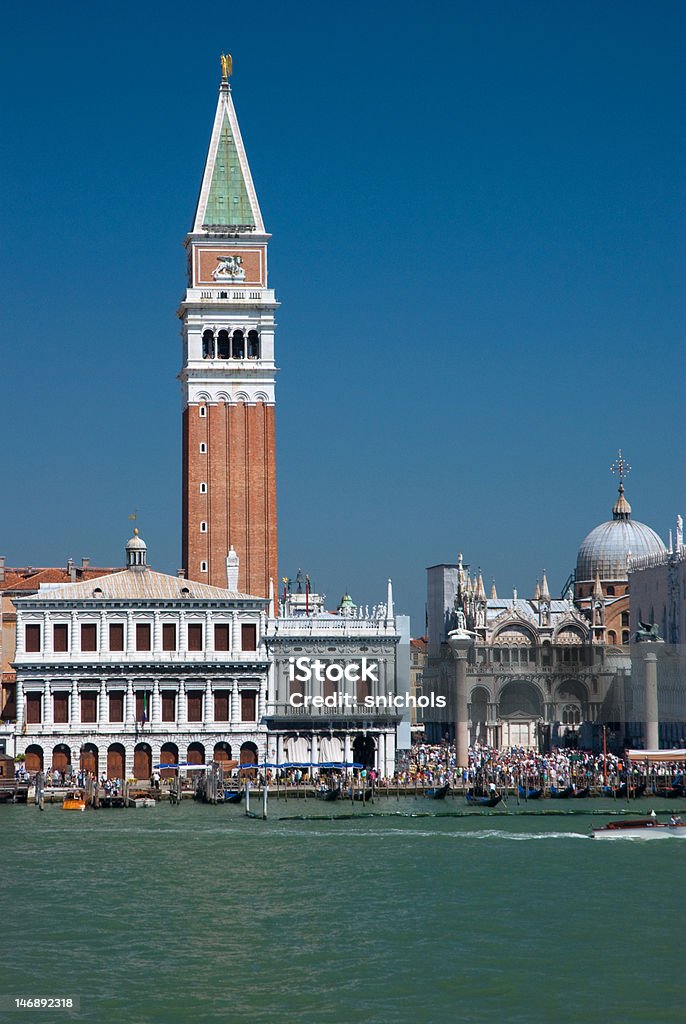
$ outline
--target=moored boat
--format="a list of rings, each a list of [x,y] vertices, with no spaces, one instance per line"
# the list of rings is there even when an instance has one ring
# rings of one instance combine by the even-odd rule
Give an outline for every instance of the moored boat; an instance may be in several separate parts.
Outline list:
[[[440,800],[444,799],[446,797],[449,790],[449,782],[440,787],[428,789],[425,795],[431,799]]]
[[[235,791],[229,790],[224,790],[224,803],[239,804],[243,801],[244,790]]]
[[[65,793],[62,806],[62,810],[79,811],[85,811],[86,807],[85,794],[83,789],[78,788],[69,790]]]
[[[334,801],[339,799],[341,795],[341,791],[340,788],[335,788],[323,787],[317,794],[317,798],[326,801]]]
[[[554,799],[567,799],[575,796],[574,786],[570,785],[561,789],[551,784],[549,792],[550,797]]]
[[[502,795],[498,794],[490,796],[479,796],[466,792],[466,801],[469,806],[477,806],[489,808],[497,806],[502,800]]]
[[[518,792],[520,799],[529,800],[535,800],[541,798],[543,794],[543,788],[534,789],[525,787],[519,784],[518,788]]]

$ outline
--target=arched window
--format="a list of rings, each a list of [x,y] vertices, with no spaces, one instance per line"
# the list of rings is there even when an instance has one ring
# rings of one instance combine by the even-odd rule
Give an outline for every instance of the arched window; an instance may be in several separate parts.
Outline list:
[[[608,643],[611,644],[616,644],[617,640],[617,635],[614,630],[610,630],[607,635]]]
[[[207,411],[206,406],[200,406],[199,409],[199,415],[202,419],[202,417],[206,417],[207,413]]]
[[[233,331],[232,342],[232,357],[236,359],[243,359],[245,356],[244,333],[240,330]]]
[[[248,359],[256,359],[260,358],[260,342],[257,330],[250,330],[248,333]]]
[[[623,630],[622,633],[622,644],[629,644],[630,640],[630,631],[628,630]]]
[[[607,586],[606,590],[607,596],[614,596],[615,594],[615,587],[613,586]]]
[[[200,524],[200,532],[204,532],[203,533],[207,532],[207,522],[203,520]]]
[[[568,704],[563,708],[562,715],[562,724],[568,726],[577,726],[581,724],[581,710],[578,705]]]
[[[217,343],[217,356],[221,359],[228,359],[230,354],[229,349],[229,335],[227,330],[221,330],[218,332]]]
[[[203,560],[200,564],[200,571],[204,573],[208,572],[208,567],[207,562]]]
[[[201,494],[206,494],[207,492],[207,483],[205,482],[201,482],[199,486],[199,490]]]
[[[211,329],[207,329],[203,332],[202,341],[202,351],[203,359],[210,359],[214,358],[214,333]]]
[[[207,445],[204,441],[199,444],[199,451],[202,455],[207,453]]]

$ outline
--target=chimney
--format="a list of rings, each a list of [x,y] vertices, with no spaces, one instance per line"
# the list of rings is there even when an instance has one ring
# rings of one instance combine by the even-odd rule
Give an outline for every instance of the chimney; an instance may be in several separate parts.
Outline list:
[[[76,568],[73,559],[69,557],[67,564],[67,573],[69,576],[71,582],[76,582]]]
[[[81,569],[84,570],[88,569],[90,561],[89,558],[82,557],[82,560]]]
[[[180,568],[178,569],[177,570],[177,577],[180,579],[185,579],[185,569],[181,568]]]
[[[238,592],[239,562],[239,558],[232,544],[226,559],[227,585],[227,590]]]
[[[0,582],[4,582],[5,578],[5,562],[6,556],[0,556]]]

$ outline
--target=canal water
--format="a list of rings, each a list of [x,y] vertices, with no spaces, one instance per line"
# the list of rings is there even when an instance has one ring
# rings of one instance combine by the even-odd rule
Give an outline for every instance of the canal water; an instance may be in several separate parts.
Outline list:
[[[271,801],[268,821],[246,819],[241,808],[184,803],[181,807],[66,813],[57,807],[0,806],[4,951],[0,990],[4,997],[80,997],[79,1013],[26,1010],[0,1014],[5,1020],[189,1024],[193,1022],[308,1024],[441,1024],[451,1022],[501,1022],[505,1024],[684,1021],[683,881],[686,871],[686,842],[590,841],[590,828],[607,820],[603,815],[532,813],[532,805],[501,813],[463,815],[463,801],[451,798],[439,807],[422,800],[385,800],[345,821],[326,816],[346,813],[350,805]]]

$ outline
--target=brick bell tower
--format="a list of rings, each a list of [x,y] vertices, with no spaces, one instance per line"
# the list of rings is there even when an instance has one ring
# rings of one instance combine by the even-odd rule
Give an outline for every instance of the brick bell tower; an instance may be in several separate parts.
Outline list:
[[[239,557],[239,591],[268,598],[271,579],[277,580],[277,546],[274,415],[276,366],[274,360],[275,296],[267,286],[267,248],[268,242],[229,87],[231,57],[223,56],[219,98],[192,229],[185,239],[188,262],[186,295],[177,312],[182,322],[183,366],[180,375],[183,392],[183,461],[182,556],[187,578],[226,588],[227,584],[227,556],[232,546]]]

